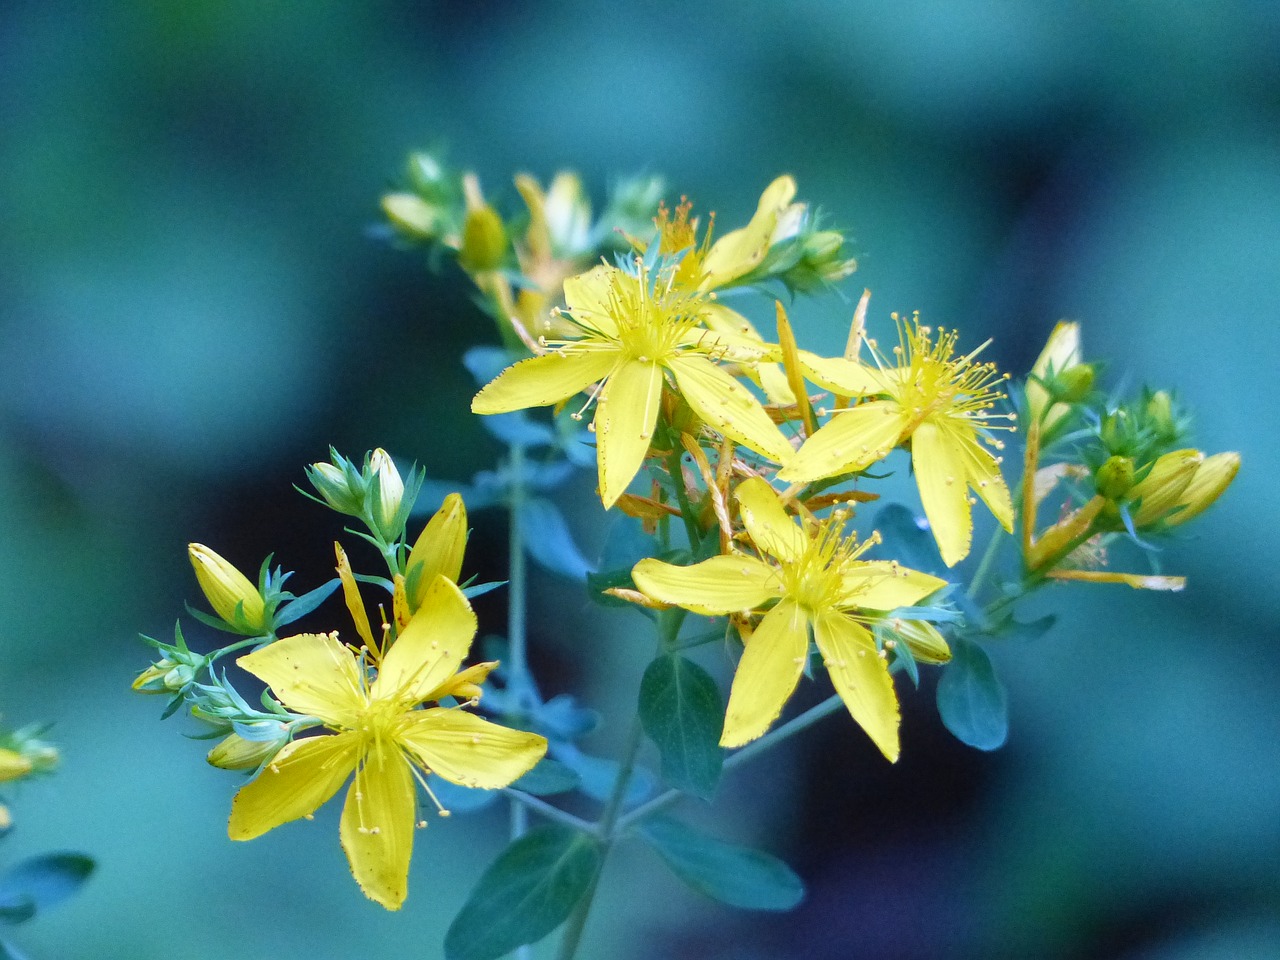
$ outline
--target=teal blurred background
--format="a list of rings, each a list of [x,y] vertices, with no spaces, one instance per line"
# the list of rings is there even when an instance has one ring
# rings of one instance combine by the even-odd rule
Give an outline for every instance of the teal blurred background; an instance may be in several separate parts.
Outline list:
[[[65,769],[9,793],[18,826],[0,848],[3,862],[56,847],[87,851],[101,867],[80,898],[14,933],[35,960],[144,960],[436,958],[444,930],[505,828],[497,813],[439,823],[419,837],[407,910],[391,916],[359,896],[340,853],[333,810],[245,845],[226,840],[225,820],[236,777],[203,764],[204,747],[127,686],[148,659],[137,632],[165,638],[196,587],[184,554],[188,540],[204,541],[247,570],[273,549],[304,589],[327,579],[339,521],[290,489],[331,442],[353,457],[379,444],[447,479],[466,479],[498,451],[470,416],[462,350],[494,336],[459,277],[370,239],[379,197],[411,149],[442,142],[500,199],[515,200],[510,174],[579,168],[599,202],[613,174],[655,170],[727,225],[746,219],[762,186],[782,171],[855,238],[861,266],[846,291],[871,287],[873,325],[897,308],[960,327],[969,343],[992,335],[1001,367],[1025,372],[1057,318],[1082,319],[1089,354],[1110,358],[1110,382],[1170,386],[1197,412],[1201,447],[1242,452],[1244,468],[1225,501],[1164,551],[1165,568],[1191,578],[1180,596],[1063,588],[1048,599],[1063,617],[1041,642],[996,651],[1012,702],[1011,742],[991,756],[961,748],[941,728],[928,690],[907,700],[903,761],[890,769],[849,723],[830,719],[797,748],[733,776],[708,823],[787,857],[810,883],[809,901],[787,917],[737,914],[688,894],[639,848],[611,861],[585,953],[593,959],[1084,958],[1203,960],[1280,957],[1280,658],[1275,555],[1280,341],[1280,6],[1266,0],[1212,4],[795,0],[789,3],[412,3],[7,0],[0,13],[0,423],[0,709],[11,724],[53,719]],[[626,617],[602,619],[573,585],[536,573],[532,634],[549,693],[578,690],[619,727],[648,649]],[[830,297],[796,307],[802,338],[822,350],[842,345],[852,301]],[[468,570],[502,571],[503,516],[479,514]],[[598,518],[576,516],[584,543],[599,546]],[[498,630],[502,598],[482,602],[481,621]],[[565,498],[586,501],[585,479]]]

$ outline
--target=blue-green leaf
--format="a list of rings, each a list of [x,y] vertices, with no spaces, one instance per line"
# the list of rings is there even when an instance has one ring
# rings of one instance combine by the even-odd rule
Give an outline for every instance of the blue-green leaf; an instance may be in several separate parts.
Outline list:
[[[273,622],[276,628],[292,623],[319,607],[334,591],[340,583],[339,578],[334,578],[324,584],[290,601],[279,609]]]
[[[38,856],[22,861],[0,877],[0,904],[14,904],[24,899],[30,901],[35,911],[45,910],[71,897],[88,878],[94,868],[94,860],[81,854],[57,853]]]
[[[794,908],[804,897],[803,881],[784,862],[769,854],[709,837],[676,820],[656,816],[648,819],[637,830],[657,852],[677,876],[693,889],[729,905],[745,909],[784,911]]]
[[[532,769],[511,784],[511,788],[535,795],[544,796],[565,793],[578,788],[581,779],[569,766],[550,758],[544,758]]]
[[[444,808],[452,813],[468,813],[486,808],[501,797],[501,791],[488,789],[471,788],[445,780],[438,776],[432,775],[429,780],[430,787]]]
[[[584,753],[571,744],[561,743],[554,745],[555,757],[569,767],[581,778],[581,790],[589,796],[602,802],[607,801],[612,795],[620,768],[616,761]],[[623,801],[624,807],[631,807],[649,798],[655,790],[655,778],[651,771],[638,764],[633,767]]]
[[[952,659],[943,669],[936,691],[938,709],[944,724],[962,742],[982,750],[994,750],[1004,744],[1008,733],[1007,705],[1005,692],[985,651],[973,641],[957,637],[951,641]]]
[[[522,945],[538,941],[561,924],[594,883],[602,858],[597,840],[563,826],[553,825],[536,829],[512,843],[485,872],[445,937],[446,960],[496,960]]]
[[[619,606],[640,610],[644,609],[624,600],[605,594],[604,590],[617,587],[635,589],[631,574],[634,565],[642,558],[657,556],[661,551],[656,539],[645,533],[642,524],[638,519],[619,514],[614,519],[607,533],[598,573],[590,573],[586,578],[589,595],[593,601],[603,606]]]
[[[724,701],[714,679],[696,663],[678,654],[665,654],[657,657],[646,670],[641,683],[639,697],[639,715],[646,733],[660,751],[662,777],[670,786],[709,799],[714,792],[720,778],[724,753],[718,742],[724,719]]]
[[[521,506],[519,520],[523,539],[530,556],[545,569],[573,580],[583,581],[593,568],[579,550],[559,509],[549,501],[539,497],[527,501]]]

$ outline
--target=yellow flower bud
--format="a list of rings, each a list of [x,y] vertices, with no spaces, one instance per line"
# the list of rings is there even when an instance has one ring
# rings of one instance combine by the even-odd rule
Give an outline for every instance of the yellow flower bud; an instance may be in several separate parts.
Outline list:
[[[1095,486],[1098,494],[1110,500],[1118,500],[1124,497],[1134,485],[1135,464],[1130,457],[1112,456],[1100,467],[1095,475]]]
[[[1192,479],[1204,461],[1204,454],[1197,450],[1186,449],[1171,452],[1158,458],[1148,474],[1131,489],[1129,499],[1140,502],[1132,520],[1137,528],[1147,527],[1166,517],[1180,502]]]
[[[1027,407],[1030,421],[1037,421],[1044,417],[1044,428],[1047,430],[1067,413],[1066,409],[1052,410],[1055,404],[1046,383],[1052,377],[1061,377],[1064,373],[1081,363],[1080,326],[1077,322],[1060,321],[1055,327],[1032,369],[1032,376],[1026,384]]]
[[[202,590],[214,610],[225,622],[249,634],[261,633],[265,630],[265,607],[261,596],[253,583],[217,553],[201,544],[191,543],[189,547],[189,557]]]
[[[416,239],[432,239],[439,233],[440,222],[438,211],[421,198],[411,193],[392,193],[384,196],[380,202],[384,213],[392,225],[403,234]]]
[[[913,658],[920,663],[933,664],[942,664],[950,661],[952,655],[948,645],[938,630],[931,624],[925,621],[911,620],[903,620],[893,623],[893,632],[907,644]]]
[[[172,694],[180,692],[194,679],[195,671],[190,665],[177,663],[164,657],[145,670],[132,682],[132,690],[145,694]]]
[[[506,232],[502,220],[492,207],[486,204],[469,210],[464,224],[463,237],[459,260],[465,269],[472,272],[495,270],[501,264],[507,248]]]
[[[431,584],[440,573],[456,583],[460,575],[468,530],[466,508],[460,495],[453,493],[446,497],[441,507],[428,523],[411,550],[406,566],[411,611],[416,610],[421,604]]]
[[[275,723],[281,733],[278,738],[263,740],[250,740],[233,733],[217,744],[207,755],[207,762],[214,766],[224,769],[237,770],[255,768],[275,754],[285,743],[285,728],[283,724]]]
[[[0,748],[0,782],[6,782],[20,779],[31,773],[33,768],[31,760],[19,752],[5,748]]]
[[[1148,398],[1145,411],[1151,425],[1161,439],[1170,442],[1177,437],[1178,431],[1173,409],[1172,396],[1166,391],[1161,390],[1154,393]]]
[[[383,448],[376,448],[370,456],[370,469],[377,479],[378,499],[374,511],[374,519],[379,527],[386,534],[395,535],[396,531],[391,530],[396,516],[400,508],[404,493],[404,483],[392,459]]]
[[[1167,523],[1172,526],[1181,524],[1200,514],[1217,500],[1235,478],[1240,465],[1240,455],[1234,451],[1210,456],[1200,464],[1178,500],[1178,509],[1167,517]]]

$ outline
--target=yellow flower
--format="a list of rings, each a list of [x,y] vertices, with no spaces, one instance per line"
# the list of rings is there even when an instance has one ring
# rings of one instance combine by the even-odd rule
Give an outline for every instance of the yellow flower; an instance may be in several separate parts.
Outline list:
[[[1238,453],[1221,453],[1207,458],[1200,450],[1184,449],[1164,454],[1157,459],[1147,475],[1128,492],[1129,500],[1138,504],[1132,519],[1136,528],[1145,528],[1160,523],[1169,526],[1179,525],[1197,516],[1217,500],[1233,480],[1239,468],[1240,458]]]
[[[398,910],[407,895],[407,877],[417,816],[415,778],[425,785],[421,771],[433,772],[450,782],[486,789],[502,788],[529,770],[545,754],[546,739],[489,722],[457,708],[418,708],[447,694],[475,635],[476,619],[465,597],[449,579],[439,575],[430,585],[421,606],[383,657],[372,681],[366,661],[332,635],[304,634],[282,639],[238,660],[238,664],[268,684],[278,700],[292,711],[317,718],[331,733],[291,741],[234,799],[228,830],[232,840],[249,840],[291,820],[307,816],[334,795],[353,773],[341,818],[340,837],[355,879],[367,896],[390,910]]]
[[[1079,322],[1060,321],[1055,327],[1033,367],[1025,388],[1029,421],[1040,423],[1042,432],[1047,435],[1070,411],[1070,407],[1056,400],[1049,387],[1054,387],[1069,394],[1080,394],[1073,399],[1082,399],[1092,385],[1093,377],[1092,367],[1083,363],[1082,358]]]
[[[266,630],[265,605],[257,587],[225,559],[203,544],[191,543],[189,547],[189,557],[202,590],[216,613],[228,624],[249,635],[261,634]]]
[[[976,352],[954,358],[957,332],[939,330],[935,340],[929,327],[921,326],[916,318],[911,324],[899,321],[900,345],[894,348],[896,365],[876,357],[879,370],[842,359],[825,360],[802,354],[805,373],[811,380],[844,396],[878,395],[883,396],[836,412],[828,423],[811,436],[778,477],[788,482],[809,482],[867,468],[900,444],[911,440],[912,462],[924,509],[945,564],[952,567],[969,553],[972,536],[969,488],[984,500],[1004,529],[1012,531],[1012,503],[996,457],[981,446],[980,437],[998,448],[1002,445],[986,436],[991,429],[1010,429],[990,422],[1006,416],[989,412],[1002,395],[994,385],[1001,378],[990,363],[975,363]]]
[[[709,616],[756,611],[776,601],[747,640],[732,686],[720,745],[738,747],[765,734],[793,692],[808,660],[810,628],[835,687],[850,712],[888,759],[895,762],[899,753],[899,711],[891,677],[868,627],[884,612],[915,603],[945,585],[943,580],[888,562],[857,559],[877,538],[860,544],[844,535],[844,515],[797,525],[787,515],[776,493],[765,481],[752,477],[738,486],[737,497],[745,529],[763,557],[735,554],[715,557],[684,568],[645,558],[633,570],[637,587],[651,598]]]
[[[551,352],[516,363],[478,393],[472,403],[473,413],[494,414],[563,402],[601,380],[602,385],[592,392],[597,402],[593,426],[597,442],[600,495],[607,509],[617,501],[639,470],[649,450],[667,374],[674,379],[675,387],[699,418],[734,441],[781,463],[791,456],[792,448],[751,392],[712,361],[741,349],[756,357],[762,350],[748,340],[710,332],[699,326],[699,300],[673,288],[669,271],[654,275],[642,266],[635,276],[612,266],[601,266],[565,282],[565,297],[580,339],[550,342]]]
[[[656,221],[659,231],[660,250],[665,254],[685,253],[676,271],[675,282],[682,287],[706,292],[731,284],[755,270],[763,261],[773,245],[796,235],[804,223],[807,210],[805,203],[793,203],[797,185],[792,177],[784,175],[772,181],[759,198],[756,212],[745,227],[729,232],[712,243],[712,226],[708,227],[701,245],[697,241],[698,219],[690,219],[691,204],[683,199],[672,217],[665,207],[660,207]]]

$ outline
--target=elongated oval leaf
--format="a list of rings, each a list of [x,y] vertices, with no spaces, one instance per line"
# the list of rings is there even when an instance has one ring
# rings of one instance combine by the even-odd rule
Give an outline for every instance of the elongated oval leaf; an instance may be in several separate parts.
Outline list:
[[[0,877],[0,903],[29,901],[35,911],[42,911],[71,897],[88,878],[94,868],[94,861],[87,856],[69,853],[54,853],[35,857],[22,861]]]
[[[1005,692],[985,651],[972,641],[957,636],[951,644],[952,659],[944,668],[937,684],[936,697],[940,715],[947,728],[962,742],[981,750],[994,750],[1004,744],[1008,731],[1007,705]]]
[[[707,836],[678,821],[662,817],[651,817],[639,827],[639,833],[656,851],[676,875],[692,888],[721,902],[744,909],[782,911],[794,908],[804,897],[804,884],[787,864],[768,853],[729,843]]]
[[[579,550],[559,509],[549,501],[535,497],[522,505],[519,520],[524,541],[529,553],[536,562],[548,570],[573,580],[584,581],[593,568]]]
[[[677,654],[664,654],[651,662],[642,679],[639,697],[639,714],[646,733],[660,751],[662,776],[669,785],[707,799],[714,793],[721,773],[724,754],[718,742],[724,719],[724,702],[715,681],[697,663]]]
[[[451,926],[444,941],[447,960],[496,960],[520,946],[537,941],[560,925],[589,889],[600,867],[601,854],[597,841],[567,827],[552,825],[534,830],[510,844],[484,874]]]

